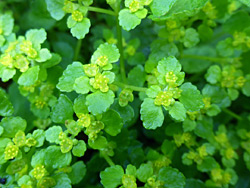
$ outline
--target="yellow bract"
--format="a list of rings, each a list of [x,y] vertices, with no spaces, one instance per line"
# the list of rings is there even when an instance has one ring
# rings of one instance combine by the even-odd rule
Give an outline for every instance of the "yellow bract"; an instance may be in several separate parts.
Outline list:
[[[13,137],[13,142],[19,147],[21,147],[25,145],[26,143],[26,137],[24,132],[19,130],[15,135],[14,139]]]
[[[202,99],[204,104],[204,108],[207,109],[211,107],[211,97],[205,97]]]
[[[94,88],[95,89],[100,89],[100,91],[104,92],[108,92],[109,88],[108,84],[109,80],[110,79],[100,73],[98,73],[95,77],[95,78],[90,79],[90,83]]]
[[[216,19],[217,15],[217,11],[214,6],[213,6],[211,2],[208,2],[203,8],[203,10],[209,19]]]
[[[38,180],[42,179],[46,174],[47,172],[44,166],[45,165],[37,165],[32,172],[32,175]]]
[[[96,76],[97,72],[98,74],[99,68],[96,64],[86,64],[88,65],[84,65],[83,68],[85,73],[88,77],[92,77]]]
[[[21,45],[20,46],[20,50],[25,53],[25,54],[31,58],[36,58],[38,54],[36,50],[32,47],[32,42],[30,41],[23,41]]]
[[[66,0],[64,1],[64,5],[63,9],[66,13],[70,13],[73,12],[74,8],[74,3],[68,0]]]
[[[225,155],[227,159],[231,159],[234,158],[235,154],[235,150],[234,152],[233,148],[229,147],[231,148],[227,148],[225,154]]]
[[[137,188],[136,179],[133,175],[124,174],[122,178],[122,181],[124,188]]]
[[[82,114],[78,115],[79,120],[78,118],[77,123],[77,124],[82,127],[86,127],[85,128],[89,127],[89,126],[91,123],[91,118],[89,114]]]
[[[129,8],[132,13],[138,11],[140,7],[140,4],[138,0],[134,0],[130,3]]]
[[[168,91],[162,91],[160,92],[159,92],[154,101],[154,104],[159,106],[162,105],[166,107],[167,107],[173,103],[174,101],[173,97],[173,93]]]
[[[108,64],[108,57],[104,55],[105,56],[101,56],[97,59],[96,63],[100,66],[102,67]]]
[[[136,50],[132,45],[128,45],[127,49],[126,47],[126,53],[127,51],[128,55],[133,56],[135,54]]]
[[[165,79],[167,83],[171,86],[175,86],[176,84],[176,82],[178,78],[174,73],[173,71],[169,71],[171,72],[167,72],[166,76],[165,74]]]
[[[13,58],[15,58],[14,65],[14,66],[22,72],[23,72],[27,71],[29,67],[29,63],[28,59],[24,56],[20,54],[18,54]]]
[[[0,59],[0,63],[5,66],[9,68],[13,68],[13,61],[14,63],[12,56],[9,54],[4,54]]]
[[[66,153],[70,151],[72,149],[73,145],[73,141],[69,138],[66,138],[62,139],[60,143],[61,147],[61,151],[62,153]]]
[[[14,145],[8,145],[5,149],[4,154],[6,155],[4,156],[5,160],[7,160],[12,159],[16,157],[18,153],[19,149],[18,146]]]
[[[80,11],[76,10],[72,12],[72,16],[73,20],[75,20],[77,22],[81,22],[83,19],[83,15]]]
[[[235,82],[236,82],[236,86],[241,87],[239,88],[243,87],[246,81],[246,79],[242,76],[241,76],[237,78]]]

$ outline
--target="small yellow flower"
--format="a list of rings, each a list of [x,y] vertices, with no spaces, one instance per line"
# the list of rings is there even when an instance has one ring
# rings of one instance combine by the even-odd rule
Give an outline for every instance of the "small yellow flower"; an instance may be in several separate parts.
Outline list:
[[[101,56],[97,59],[96,63],[101,67],[103,67],[107,65],[108,63],[108,57],[104,55],[105,56]]]
[[[83,65],[83,68],[85,73],[88,77],[92,77],[96,76],[97,72],[98,74],[99,68],[96,64],[86,64],[88,65]]]
[[[134,0],[130,3],[129,8],[132,13],[133,13],[139,10],[140,8],[140,4],[138,0]]]
[[[95,89],[100,89],[100,91],[104,92],[108,92],[109,88],[108,84],[109,80],[110,79],[100,73],[97,73],[95,77],[96,78],[92,78],[90,79],[90,83],[94,88]]]
[[[77,120],[77,124],[82,127],[85,127],[86,128],[90,126],[91,122],[91,118],[89,114],[82,114],[78,115],[79,119]]]
[[[47,173],[46,169],[45,169],[44,165],[37,165],[32,172],[32,175],[38,180],[42,179]]]
[[[167,107],[173,103],[174,101],[173,97],[173,93],[168,91],[162,91],[160,92],[159,92],[154,101],[154,104],[159,106],[162,105],[166,107]]]
[[[83,19],[83,15],[80,11],[76,10],[72,12],[72,16],[73,20],[75,20],[77,22],[81,22]]]
[[[9,145],[6,147],[4,152],[5,156],[4,155],[5,160],[7,160],[15,158],[17,155],[19,150],[18,146],[11,144],[13,145]]]

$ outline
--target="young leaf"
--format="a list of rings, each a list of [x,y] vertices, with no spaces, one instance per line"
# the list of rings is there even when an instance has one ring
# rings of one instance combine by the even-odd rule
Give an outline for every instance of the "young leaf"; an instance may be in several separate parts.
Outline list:
[[[180,88],[182,91],[180,99],[180,101],[188,111],[196,111],[201,109],[204,105],[203,100],[202,102],[202,97],[199,90],[198,90],[196,86],[195,86],[190,83],[184,83]]]
[[[13,114],[14,110],[12,103],[10,102],[7,95],[4,90],[0,88],[0,116],[9,116]]]
[[[164,187],[179,188],[184,188],[185,184],[185,178],[183,174],[176,169],[171,167],[164,167],[159,170],[158,178],[159,180],[164,182]]]
[[[114,101],[114,98],[115,96],[113,92],[109,90],[108,92],[104,93],[100,92],[102,91],[97,91],[93,93],[88,95],[86,98],[86,105],[88,106],[88,110],[94,115],[100,114],[106,111],[111,105]]]
[[[141,113],[141,119],[143,122],[143,126],[147,129],[156,129],[157,127],[161,127],[163,123],[164,119],[164,115],[161,106],[157,106],[154,104],[154,100],[149,98],[145,98],[141,106],[140,115]]]
[[[15,135],[19,130],[21,131],[25,131],[27,124],[25,120],[20,117],[6,117],[2,119],[0,123],[0,126],[3,127],[4,131],[2,135],[2,137],[7,137],[11,138],[15,137]]]
[[[83,140],[79,140],[77,144],[77,145],[74,146],[72,150],[72,154],[77,157],[81,157],[85,155],[84,154],[87,149],[86,144]]]
[[[175,102],[173,106],[170,108],[169,113],[173,119],[174,118],[176,120],[180,121],[184,121],[186,117],[186,110],[182,103],[181,103],[177,101],[178,102]]]
[[[61,94],[56,104],[52,107],[51,116],[52,121],[56,123],[65,123],[65,120],[72,119],[73,119],[73,105],[70,99],[65,95]]]
[[[87,94],[91,89],[91,87],[89,83],[89,78],[86,76],[82,76],[76,79],[74,84],[73,87],[73,88],[77,93],[82,94]]]
[[[18,80],[18,84],[25,86],[30,86],[35,84],[38,79],[40,69],[39,66],[35,66],[29,69],[20,76]]]
[[[72,171],[69,173],[69,177],[71,180],[72,185],[74,185],[80,183],[81,181],[84,177],[87,171],[86,166],[83,162],[84,161],[79,161],[75,163],[70,167],[72,167]]]
[[[101,181],[102,185],[106,188],[116,188],[117,186],[122,184],[122,178],[124,174],[124,171],[122,167],[118,165],[117,165],[106,168],[104,171],[103,170],[100,174]]]
[[[89,29],[91,25],[90,20],[87,18],[83,18],[81,22],[77,22],[71,29],[70,31],[74,37],[76,37],[78,39],[83,39],[88,32],[89,34]]]
[[[115,111],[111,109],[109,110],[104,113],[103,114],[103,118],[100,120],[104,123],[105,127],[104,130],[109,134],[112,136],[115,136],[120,133],[123,126],[123,121],[118,112]]]
[[[30,41],[34,44],[41,44],[46,40],[47,36],[46,32],[43,28],[41,29],[32,29],[27,32],[25,36],[26,36],[26,39]]]
[[[62,132],[62,128],[59,126],[53,126],[51,127],[45,131],[45,136],[47,141],[51,143],[54,143],[59,144],[60,142],[59,138],[59,134]]]
[[[65,13],[63,10],[64,4],[65,1],[63,0],[45,0],[47,4],[47,8],[52,17],[56,20],[60,20],[64,17]]]
[[[133,29],[141,23],[141,19],[136,16],[135,14],[131,13],[129,9],[124,9],[119,12],[119,21],[120,27],[121,25],[123,29],[127,31],[129,31]]]
[[[151,165],[149,164],[141,164],[139,168],[136,172],[136,175],[138,179],[142,182],[145,182],[146,183],[149,177],[150,178],[153,174],[153,169]]]
[[[64,71],[62,76],[61,76],[57,85],[57,88],[61,91],[65,92],[69,92],[73,91],[73,87],[76,79],[80,77],[81,76],[85,76],[84,70],[83,69],[83,65],[79,62],[74,62],[70,65],[68,65],[68,66],[65,71]]]
[[[60,147],[58,146],[50,146],[46,148],[45,153],[45,157],[44,161],[45,165],[49,168],[51,168],[55,169],[65,167],[70,164],[72,157],[70,153],[62,153]]]
[[[176,1],[177,0],[167,0],[169,1],[163,0],[155,0],[151,3],[150,8],[152,11],[153,15],[159,17],[165,15],[172,7]]]

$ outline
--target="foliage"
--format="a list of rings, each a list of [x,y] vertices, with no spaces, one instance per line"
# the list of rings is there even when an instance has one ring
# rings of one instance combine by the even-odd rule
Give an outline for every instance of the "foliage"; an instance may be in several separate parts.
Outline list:
[[[139,187],[152,188],[240,188],[249,188],[250,164],[250,63],[250,0],[77,0],[6,0],[0,2],[0,162],[0,187],[6,188],[19,187],[23,188],[42,187],[68,188],[75,187],[135,188]]]

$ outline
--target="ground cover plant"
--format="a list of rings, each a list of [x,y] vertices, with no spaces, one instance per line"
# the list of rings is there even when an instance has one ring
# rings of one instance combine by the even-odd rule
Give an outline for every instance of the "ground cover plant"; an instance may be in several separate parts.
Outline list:
[[[246,188],[250,187],[250,31],[250,0],[84,0],[5,0],[0,2],[0,169],[0,188],[20,188],[68,188],[72,187],[87,188],[134,188],[138,187],[153,188]]]

